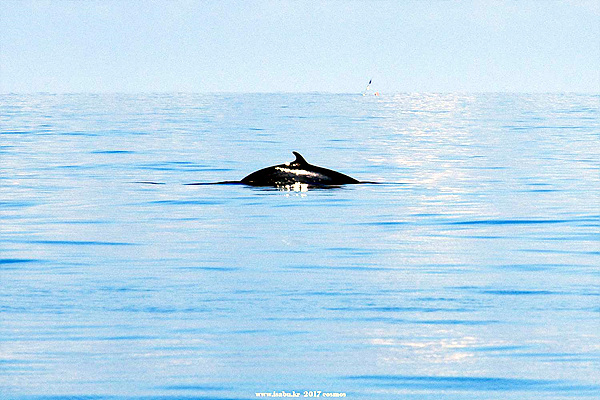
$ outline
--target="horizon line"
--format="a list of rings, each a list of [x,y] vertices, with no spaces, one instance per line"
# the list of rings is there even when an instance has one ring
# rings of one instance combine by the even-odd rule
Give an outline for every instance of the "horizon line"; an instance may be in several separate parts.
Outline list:
[[[331,95],[354,95],[368,97],[376,97],[380,96],[404,94],[463,94],[467,95],[482,94],[566,94],[589,95],[600,95],[600,90],[595,92],[591,91],[507,91],[500,90],[488,91],[393,91],[387,92],[377,91],[378,96],[371,93],[365,95],[363,91],[359,92],[306,91],[206,91],[183,91],[179,90],[163,91],[101,91],[16,91],[0,92],[0,96],[15,95],[145,95],[158,95],[175,94],[198,95],[270,95],[291,94],[316,95],[314,94]]]

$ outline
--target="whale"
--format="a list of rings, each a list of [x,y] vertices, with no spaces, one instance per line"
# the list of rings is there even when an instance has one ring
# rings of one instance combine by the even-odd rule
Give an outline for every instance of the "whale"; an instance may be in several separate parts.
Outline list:
[[[305,159],[300,153],[293,151],[295,157],[294,161],[264,168],[249,174],[240,181],[243,184],[251,186],[273,186],[277,187],[298,184],[305,184],[309,187],[320,187],[339,186],[349,184],[357,184],[361,182],[342,173],[329,169],[310,164]]]
[[[301,185],[306,188],[334,188],[349,184],[372,183],[376,182],[363,182],[342,173],[308,163],[300,153],[294,151],[291,153],[295,156],[295,160],[290,162],[267,167],[256,171],[246,176],[239,181],[228,181],[209,183],[191,183],[186,185],[234,184],[240,184],[257,187],[274,187],[278,188],[287,187],[291,187]]]

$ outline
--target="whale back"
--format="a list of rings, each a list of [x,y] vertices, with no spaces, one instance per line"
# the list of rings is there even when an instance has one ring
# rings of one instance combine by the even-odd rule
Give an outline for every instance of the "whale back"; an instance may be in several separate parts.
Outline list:
[[[295,160],[289,163],[282,164],[264,168],[250,174],[241,180],[241,183],[254,186],[272,186],[276,187],[281,186],[292,185],[296,183],[306,184],[312,187],[325,187],[359,183],[359,181],[342,173],[325,168],[309,164],[300,153],[294,151]]]

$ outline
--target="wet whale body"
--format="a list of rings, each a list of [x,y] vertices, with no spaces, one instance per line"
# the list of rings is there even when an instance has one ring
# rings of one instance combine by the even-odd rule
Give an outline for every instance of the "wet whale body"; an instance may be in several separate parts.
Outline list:
[[[293,152],[296,157],[294,161],[264,168],[254,172],[245,177],[240,181],[228,181],[205,183],[190,183],[185,185],[216,185],[229,184],[233,185],[238,184],[259,187],[265,187],[288,188],[295,190],[302,190],[306,188],[333,188],[348,184],[371,183],[377,183],[359,181],[349,176],[336,171],[310,164],[297,152]]]
[[[257,187],[273,187],[285,190],[304,191],[309,188],[338,188],[343,185],[352,184],[380,184],[383,182],[365,181],[359,181],[349,176],[333,170],[309,164],[298,152],[292,151],[296,158],[291,162],[264,168],[249,174],[240,181],[199,182],[193,183],[186,183],[183,185],[245,185]],[[165,183],[148,181],[138,181],[134,183],[158,185]]]
[[[240,183],[252,186],[266,186],[279,187],[298,184],[304,184],[310,187],[334,187],[349,184],[357,184],[361,182],[349,176],[336,171],[310,164],[299,153],[294,151],[295,160],[291,162],[264,168],[254,172],[243,178]]]

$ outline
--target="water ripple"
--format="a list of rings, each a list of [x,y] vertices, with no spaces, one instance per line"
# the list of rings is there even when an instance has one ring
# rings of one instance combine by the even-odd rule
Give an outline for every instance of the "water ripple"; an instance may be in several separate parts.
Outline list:
[[[600,385],[583,385],[557,380],[512,378],[494,377],[437,376],[414,376],[392,375],[361,375],[357,376],[350,376],[344,377],[345,379],[364,382],[378,386],[406,388],[426,390],[446,390],[469,391],[489,391],[493,392],[502,391],[523,391],[546,392],[581,391],[589,392],[600,390]]]
[[[99,241],[94,241],[72,240],[4,240],[9,242],[18,243],[43,244],[44,245],[56,245],[89,246],[133,246],[137,244],[133,243],[121,242]]]

